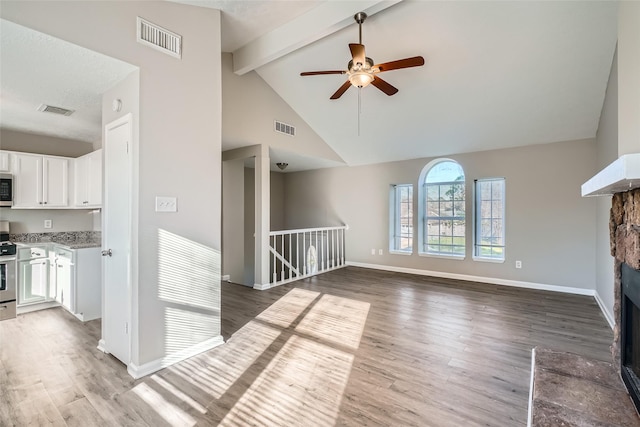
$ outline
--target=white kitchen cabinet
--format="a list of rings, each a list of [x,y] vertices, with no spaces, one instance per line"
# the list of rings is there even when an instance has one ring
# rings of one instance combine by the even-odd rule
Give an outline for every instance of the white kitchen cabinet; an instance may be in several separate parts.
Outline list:
[[[101,207],[102,203],[102,148],[93,152],[80,157],[74,160],[74,175],[75,179],[74,194],[75,206],[83,208],[96,208]]]
[[[87,248],[74,250],[75,254],[74,260],[75,268],[75,274],[74,278],[75,288],[75,306],[74,315],[82,321],[86,321],[101,318],[102,308],[102,284],[101,261],[101,248]]]
[[[75,312],[75,296],[73,291],[75,287],[74,278],[74,266],[73,261],[74,256],[73,251],[56,248],[55,251],[55,261],[54,259],[55,276],[50,279],[55,282],[55,286],[57,291],[56,300],[66,309],[73,313]]]
[[[14,176],[14,193],[13,208],[53,208],[66,207],[70,204],[68,198],[69,176],[69,158],[19,153],[12,153],[12,172]]]
[[[10,153],[6,151],[0,151],[0,172],[11,172],[10,157]]]

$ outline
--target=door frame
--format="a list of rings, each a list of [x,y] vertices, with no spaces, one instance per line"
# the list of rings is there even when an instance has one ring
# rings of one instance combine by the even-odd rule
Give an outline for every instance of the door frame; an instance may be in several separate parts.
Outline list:
[[[108,231],[106,226],[109,215],[109,209],[106,202],[106,197],[108,185],[107,172],[108,168],[107,159],[107,141],[106,136],[108,131],[129,123],[129,139],[127,173],[129,180],[129,191],[127,196],[129,200],[128,225],[126,232],[128,241],[127,270],[126,276],[127,280],[126,287],[127,302],[125,307],[128,319],[128,359],[125,363],[128,368],[132,361],[132,355],[133,347],[132,343],[133,331],[133,319],[132,300],[133,296],[132,287],[133,279],[132,275],[133,233],[133,155],[133,148],[134,144],[133,137],[134,133],[133,124],[133,114],[129,113],[103,126],[104,127],[103,142],[103,201],[101,225],[102,231],[102,242],[103,250],[108,249]],[[102,295],[102,307],[101,311],[102,317],[101,337],[97,348],[101,351],[108,354],[108,346],[104,340],[106,324],[104,320],[105,311],[106,257],[102,257],[101,263]]]

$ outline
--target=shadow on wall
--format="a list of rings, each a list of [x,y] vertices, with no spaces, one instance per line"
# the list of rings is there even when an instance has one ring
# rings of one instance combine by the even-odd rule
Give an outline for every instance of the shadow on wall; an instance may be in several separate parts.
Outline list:
[[[166,303],[164,320],[165,350],[166,357],[162,360],[165,366],[182,359],[180,352],[220,335],[221,327],[220,297],[221,293],[220,283],[221,259],[219,251],[213,249],[162,229],[158,229],[158,298]]]

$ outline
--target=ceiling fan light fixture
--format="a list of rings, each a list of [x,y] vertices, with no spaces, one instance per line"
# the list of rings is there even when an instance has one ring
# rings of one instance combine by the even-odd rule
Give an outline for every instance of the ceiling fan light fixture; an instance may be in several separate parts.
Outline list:
[[[374,79],[373,74],[365,71],[357,71],[349,74],[349,80],[352,85],[356,87],[361,88],[368,86]]]

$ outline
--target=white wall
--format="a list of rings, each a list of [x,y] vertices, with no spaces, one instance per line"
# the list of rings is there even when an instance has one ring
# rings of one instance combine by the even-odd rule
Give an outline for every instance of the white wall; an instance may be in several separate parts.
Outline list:
[[[618,60],[618,79],[619,87],[623,89],[618,92],[618,156],[626,154],[640,152],[640,37],[640,2],[628,1],[621,1],[619,7],[617,56]]]
[[[245,256],[244,239],[245,226],[244,209],[245,198],[244,193],[244,159],[238,159],[223,162],[222,166],[223,176],[222,180],[223,188],[222,194],[223,198],[222,203],[222,275],[230,275],[230,281],[234,283],[243,284],[244,280],[244,260]]]
[[[53,155],[76,158],[94,150],[91,142],[61,138],[44,135],[21,132],[4,128],[0,130],[0,149],[4,150],[40,154]]]
[[[411,256],[388,254],[389,188],[390,184],[413,183],[416,190],[419,173],[431,158],[356,167],[344,167],[285,174],[285,224],[287,228],[315,227],[348,224],[346,255],[348,261],[476,276],[480,278],[492,278],[590,290],[595,289],[595,200],[581,198],[580,185],[594,174],[595,166],[595,140],[581,140],[449,156],[462,165],[466,174],[466,194],[471,195],[473,179],[487,177],[506,177],[506,262],[502,264],[472,261],[471,257],[472,231],[472,199],[467,197],[467,253],[464,261],[418,256],[416,252]],[[371,248],[383,249],[384,255],[371,255]],[[522,260],[523,269],[515,269],[515,260]],[[417,190],[413,201],[417,204]]]
[[[0,12],[3,18],[116,58],[140,67],[140,99],[139,138],[133,149],[135,162],[134,193],[134,246],[138,255],[133,257],[134,285],[134,303],[132,363],[138,366],[155,361],[170,360],[172,354],[220,335],[219,287],[221,234],[220,230],[221,200],[221,81],[220,11],[162,1],[112,2],[5,1]],[[158,273],[160,264],[159,234],[168,232],[182,242],[183,249],[205,251],[210,254],[205,269],[212,278],[213,293],[207,300],[191,306],[161,296]],[[181,61],[137,43],[135,36],[136,16],[140,16],[183,36],[183,55]],[[159,214],[154,211],[154,200],[156,195],[175,196],[178,200],[178,212],[174,214]],[[176,296],[187,297],[188,290],[175,286]],[[183,323],[176,323],[176,312],[183,316]],[[186,274],[191,270],[188,265],[183,265]]]
[[[50,209],[46,210],[34,209],[20,209],[0,208],[0,219],[10,221],[11,233],[32,233],[55,232],[78,231],[87,231],[94,230],[94,219],[96,212],[84,209],[82,210],[74,210]],[[44,220],[52,220],[52,229],[44,229]]]
[[[232,55],[225,52],[222,56],[223,99],[222,136],[224,151],[248,145],[263,144],[275,149],[292,152],[306,156],[326,159],[341,162],[343,161],[266,82],[256,73],[252,71],[242,76],[235,75],[232,70]],[[297,127],[295,138],[274,132],[274,123],[276,119]]]
[[[614,260],[610,253],[610,246],[609,223],[611,203],[611,196],[603,196],[595,198],[597,206],[596,217],[596,289],[597,295],[609,319],[613,319],[614,291]],[[596,140],[597,160],[597,171],[601,170],[615,160],[618,155],[618,72],[617,52],[614,56],[598,128]]]

